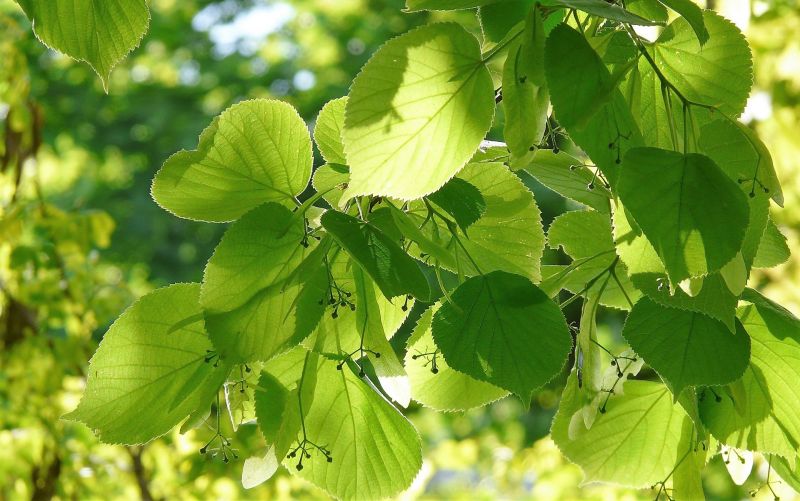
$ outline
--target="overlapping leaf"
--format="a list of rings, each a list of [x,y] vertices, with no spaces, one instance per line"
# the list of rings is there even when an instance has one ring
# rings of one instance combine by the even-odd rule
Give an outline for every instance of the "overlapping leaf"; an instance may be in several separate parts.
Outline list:
[[[571,139],[587,153],[593,162],[602,172],[613,187],[619,174],[619,164],[629,149],[644,144],[637,124],[624,97],[618,89],[603,61],[581,34],[563,23],[551,33],[547,40],[545,51],[546,75],[552,103],[556,117],[567,130]],[[574,78],[577,73],[581,78]]]
[[[519,179],[502,164],[494,163],[475,163],[467,165],[458,177],[478,188],[487,206],[481,218],[470,226],[466,235],[453,236],[447,226],[436,217],[423,224],[427,216],[427,209],[421,201],[411,204],[408,213],[426,237],[442,248],[449,249],[454,256],[455,267],[451,267],[447,262],[440,263],[451,270],[469,275],[496,270],[502,270],[526,276],[535,281],[540,279],[540,262],[544,247],[544,233],[542,229],[540,212],[532,194]],[[418,256],[420,251],[411,247],[411,253]],[[407,238],[414,240],[412,235],[406,234]]]
[[[749,289],[743,298],[752,304],[739,308],[738,315],[752,342],[750,364],[741,380],[731,385],[717,398],[707,392],[701,404],[702,419],[715,438],[732,447],[780,455],[787,458],[795,457],[800,441],[800,420],[796,411],[800,403],[800,388],[797,384],[800,373],[800,369],[795,362],[800,356],[800,321],[786,310]]]
[[[323,227],[336,239],[338,244],[356,260],[372,278],[388,299],[403,295],[411,295],[425,300],[430,294],[428,283],[418,264],[410,257],[388,236],[374,226],[351,216],[335,211],[327,211],[322,218]]]
[[[674,402],[668,389],[663,384],[646,381],[624,381],[624,394],[610,399],[606,412],[597,415],[591,427],[587,429],[582,423],[570,437],[569,427],[573,414],[579,411],[582,401],[576,378],[573,373],[568,380],[550,433],[563,454],[583,469],[586,482],[601,481],[640,488],[649,487],[665,479],[692,444],[682,439],[684,423],[689,419],[682,405]]]
[[[664,264],[671,281],[676,284],[686,278],[703,275],[719,270],[741,250],[749,218],[749,210],[746,198],[737,184],[725,175],[710,158],[696,154],[685,154],[653,148],[638,148],[629,151],[624,158],[618,189],[619,197],[653,246]]]
[[[550,150],[538,150],[533,157],[531,162],[525,169],[546,187],[565,197],[604,213],[610,213],[609,202],[611,194],[608,188],[592,173],[590,169],[579,160],[564,152],[554,153]]]
[[[412,397],[425,406],[442,411],[455,411],[466,410],[485,405],[507,395],[507,391],[486,382],[480,381],[453,369],[448,365],[434,341],[431,329],[432,317],[439,307],[438,303],[424,311],[408,341],[405,359],[405,366],[411,382]]]
[[[730,383],[742,376],[748,364],[750,356],[750,339],[738,321],[735,332],[730,332],[724,324],[703,314],[661,306],[647,298],[642,298],[636,304],[628,316],[622,333],[634,351],[659,373],[677,397],[687,386],[699,386],[720,385]]]
[[[521,41],[510,49],[504,68],[502,78],[502,103],[505,117],[504,138],[513,157],[520,159],[530,156],[542,140],[548,116],[549,98],[543,63],[545,42],[545,30],[540,8],[534,8],[526,19],[526,24]]]
[[[740,183],[751,195],[755,197],[756,191],[766,193],[779,205],[783,206],[783,196],[781,187],[774,168],[771,156],[766,147],[753,131],[741,123],[725,119],[719,119],[702,126],[699,142],[700,147],[704,153],[714,160],[730,177]]]
[[[601,304],[628,310],[641,295],[629,281],[625,265],[616,257],[609,215],[593,211],[569,211],[559,216],[551,223],[548,233],[549,246],[554,249],[561,247],[574,261],[568,266],[548,268],[548,272],[552,271],[540,285],[547,291],[564,288],[576,294],[596,295]]]
[[[560,371],[571,348],[571,338],[563,315],[557,305],[526,278],[505,272],[497,271],[468,279],[451,294],[452,302],[443,303],[434,316],[432,326],[433,337],[449,366],[472,377],[512,391],[528,405],[533,390],[545,384]]]
[[[285,464],[291,471],[325,490],[336,498],[348,500],[389,498],[405,489],[414,479],[422,464],[420,439],[414,427],[378,393],[346,366],[341,370],[336,370],[336,362],[321,358],[318,365],[313,401],[305,416],[305,428],[308,439],[325,446],[331,453],[332,461],[328,462],[322,454],[314,453],[303,461],[304,469],[296,471],[296,459],[286,459]]]
[[[743,110],[752,85],[753,77],[751,52],[743,35],[734,24],[710,10],[705,10],[702,17],[709,36],[707,43],[701,45],[695,30],[698,26],[697,19],[690,22],[685,17],[679,17],[662,32],[652,50],[653,58],[664,76],[687,99],[695,102],[713,106],[730,117],[737,118]]]

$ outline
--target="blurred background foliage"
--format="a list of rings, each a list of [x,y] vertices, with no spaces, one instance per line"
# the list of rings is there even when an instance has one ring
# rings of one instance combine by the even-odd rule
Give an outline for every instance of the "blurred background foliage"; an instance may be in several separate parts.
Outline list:
[[[158,286],[181,281],[199,281],[205,263],[225,227],[180,220],[158,208],[149,197],[149,183],[160,164],[177,149],[195,147],[199,132],[222,110],[243,98],[272,97],[291,102],[310,124],[325,101],[346,94],[353,77],[375,49],[389,38],[430,20],[455,17],[479,35],[480,27],[472,11],[452,14],[402,13],[404,0],[150,0],[152,23],[143,43],[113,72],[108,95],[91,69],[45,48],[34,37],[28,23],[12,0],[0,0],[0,383],[0,499],[314,499],[325,495],[283,471],[268,483],[246,492],[240,485],[241,461],[228,464],[211,461],[197,451],[213,432],[205,425],[183,434],[176,431],[139,449],[100,444],[86,427],[58,419],[77,404],[88,359],[110,323],[135,298]],[[565,461],[546,435],[559,395],[545,389],[528,411],[510,397],[485,408],[461,414],[438,414],[413,405],[407,413],[423,436],[425,463],[418,478],[402,499],[652,499],[653,494],[599,486],[580,487],[581,470]],[[754,51],[756,77],[753,95],[743,119],[757,130],[775,158],[786,196],[786,209],[773,214],[792,249],[800,249],[800,25],[800,8],[795,1],[716,0],[708,4],[736,22],[745,31]],[[719,455],[710,461],[704,481],[710,499],[741,499],[760,488],[755,498],[772,499],[764,483],[769,467],[761,460],[745,486],[732,485]],[[796,256],[783,266],[760,272],[751,280],[772,298],[800,314],[800,261]],[[524,179],[535,192],[546,222],[571,206],[530,179]],[[242,458],[261,452],[263,445],[254,426],[240,426],[233,443]],[[620,317],[606,311],[600,337],[609,346],[619,345]],[[792,499],[792,491],[774,484],[782,499]],[[555,263],[564,257],[553,252],[545,257]],[[580,307],[569,312],[576,321]]]

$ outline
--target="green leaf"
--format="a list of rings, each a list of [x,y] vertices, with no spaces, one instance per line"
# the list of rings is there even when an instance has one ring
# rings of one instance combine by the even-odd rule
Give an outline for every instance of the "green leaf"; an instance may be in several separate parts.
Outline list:
[[[730,177],[738,182],[747,190],[751,197],[754,197],[757,191],[769,194],[778,205],[783,206],[783,193],[769,151],[760,139],[756,136],[755,132],[740,122],[723,119],[719,119],[704,125],[701,130],[699,144],[702,151],[716,162]]]
[[[632,306],[643,294],[633,286],[629,278],[625,266],[621,261],[616,263],[613,269],[618,280],[614,280],[612,276],[604,275],[598,279],[598,269],[588,265],[593,262],[581,259],[577,265],[543,265],[542,270],[543,280],[539,285],[549,296],[554,297],[562,288],[574,294],[585,293],[602,293],[599,299],[601,305],[622,310],[630,310]]]
[[[787,461],[786,459],[779,457],[772,457],[769,464],[781,478],[784,481],[793,489],[797,492],[800,492],[800,471],[797,470],[796,460]]]
[[[541,224],[541,215],[532,194],[519,179],[501,163],[478,163],[469,165],[457,176],[478,188],[486,203],[486,210],[482,217],[470,226],[468,235],[459,237],[460,245],[445,224],[437,218],[422,225],[427,215],[427,209],[421,201],[410,204],[409,215],[429,238],[454,254],[457,267],[449,270],[468,275],[479,274],[472,262],[473,259],[482,273],[497,270],[502,270],[525,276],[536,282],[540,279],[540,263],[544,248],[544,234]],[[413,245],[410,251],[413,255],[420,255]]]
[[[361,267],[356,264],[353,268],[353,278],[356,289],[356,299],[358,306],[356,310],[356,327],[358,335],[363,342],[363,347],[372,350],[371,362],[382,388],[390,398],[404,408],[409,405],[411,398],[411,388],[409,379],[405,369],[388,341],[383,328],[381,314],[374,287],[373,282],[367,278]]]
[[[288,459],[283,462],[291,472],[311,482],[341,500],[390,498],[409,487],[422,465],[420,438],[411,423],[389,404],[381,395],[371,388],[346,366],[341,370],[337,370],[335,361],[320,358],[313,401],[305,416],[306,437],[315,443],[323,445],[331,452],[332,461],[328,462],[322,454],[312,451],[311,457],[303,459],[303,470],[296,470],[296,459]]]
[[[138,444],[147,442],[166,433],[204,403],[209,404],[224,381],[230,369],[228,362],[217,357],[203,327],[203,318],[199,303],[200,284],[176,284],[153,292],[141,298],[125,311],[109,328],[90,363],[86,390],[77,408],[63,418],[82,422],[94,430],[100,439],[107,443]]]
[[[592,208],[600,212],[610,214],[609,201],[612,193],[581,161],[564,152],[555,153],[551,150],[537,150],[530,164],[524,168],[546,187],[564,197]]]
[[[554,249],[561,247],[574,260],[570,266],[556,267],[552,275],[542,282],[542,287],[546,290],[552,285],[554,289],[564,288],[576,294],[597,295],[602,304],[622,309],[630,309],[641,294],[632,286],[627,277],[627,271],[615,254],[610,218],[608,215],[592,211],[570,211],[560,215],[551,223],[548,233],[549,246]]]
[[[505,37],[512,28],[532,10],[534,0],[507,0],[499,2],[491,3],[487,5],[480,7],[478,11],[481,28],[486,42],[498,43]]]
[[[337,211],[330,210],[322,216],[322,225],[334,238],[371,277],[381,290],[387,299],[408,294],[423,300],[430,296],[430,289],[426,278],[418,264],[399,247],[393,240],[371,224]]]
[[[255,406],[255,389],[258,384],[261,366],[260,363],[253,366],[239,366],[238,375],[239,376],[236,380],[228,381],[223,385],[225,402],[231,424],[232,431],[236,432],[242,424],[253,422],[256,420]]]
[[[461,178],[453,178],[441,188],[426,198],[432,201],[450,215],[465,233],[469,227],[483,216],[486,210],[486,202],[478,188]]]
[[[405,200],[415,199],[434,192],[461,169],[479,146],[491,124],[495,105],[493,84],[489,73],[482,61],[478,41],[456,23],[441,23],[422,27],[390,40],[376,52],[353,82],[346,108],[345,127],[343,136],[346,154],[351,171],[351,179],[347,193],[349,197],[368,194],[389,196]]]
[[[662,305],[704,313],[726,324],[732,333],[735,329],[735,310],[738,299],[728,289],[719,273],[713,273],[704,277],[702,289],[694,297],[690,296],[679,287],[670,288],[669,283],[664,266],[653,247],[635,224],[626,216],[624,208],[619,208],[614,215],[614,225],[617,253],[627,267],[631,282],[649,297]]]
[[[643,56],[639,61],[638,66],[634,67],[621,87],[623,93],[630,106],[630,110],[636,119],[647,146],[680,150],[683,145],[683,136],[676,131],[683,131],[683,108],[679,99],[673,92],[669,93],[669,99],[664,99],[664,90],[660,80],[647,59]],[[696,108],[690,108],[689,111],[695,119],[702,117]],[[669,108],[665,103],[669,103]]]
[[[551,431],[553,439],[563,454],[571,461],[579,465],[585,473],[585,482],[607,482],[638,488],[649,487],[665,479],[690,446],[679,439],[688,417],[680,403],[673,402],[669,390],[662,384],[648,381],[628,380],[623,383],[624,394],[615,396],[609,400],[606,412],[598,414],[589,429],[581,421],[571,436],[569,432],[571,417],[582,409],[583,399],[574,372],[568,380]]]
[[[571,349],[571,337],[563,315],[557,305],[525,277],[501,271],[495,271],[489,274],[473,277],[464,282],[451,294],[452,302],[445,302],[434,316],[432,326],[433,337],[449,366],[476,379],[487,382],[515,393],[528,406],[534,390],[544,385],[560,372]]]
[[[336,164],[325,164],[315,170],[312,180],[312,186],[317,193],[322,193],[325,201],[333,207],[337,207],[347,186],[349,179],[349,169],[346,165]]]
[[[108,83],[112,69],[132,50],[139,44],[147,30],[150,17],[146,0],[105,0],[101,2],[90,0],[16,0],[32,23],[35,34],[44,44],[77,60],[87,62],[101,78],[104,89],[108,92]]]
[[[666,306],[704,313],[726,324],[732,333],[735,329],[735,311],[738,299],[728,288],[719,271],[703,277],[701,291],[692,298],[679,287],[670,287],[664,266],[653,247],[636,224],[630,218],[621,206],[614,213],[615,240],[618,254],[626,266],[632,283],[654,301]],[[764,195],[750,199],[750,220],[742,248],[742,253],[746,266],[752,260],[760,240],[767,217],[767,209],[768,201]]]
[[[585,210],[581,211],[568,211],[555,218],[548,229],[548,243],[551,248],[556,249],[560,246],[572,259],[578,259],[597,256],[595,260],[601,262],[596,266],[605,267],[615,260],[614,245],[611,230],[610,215],[593,211]]]
[[[643,18],[624,9],[617,5],[606,2],[603,0],[544,0],[541,4],[549,6],[560,6],[577,9],[593,15],[620,22],[636,25],[650,26],[662,24],[661,22]]]
[[[331,242],[318,247],[315,239],[309,238],[307,247],[301,244],[305,230],[303,217],[275,203],[268,203],[249,212],[229,228],[207,264],[201,292],[201,302],[205,311],[206,325],[213,342],[223,355],[240,362],[265,361],[300,342],[314,330],[327,303],[327,275],[322,264],[323,255]]]
[[[545,30],[540,9],[534,8],[527,18],[522,40],[510,50],[504,66],[502,77],[502,102],[505,119],[503,135],[512,156],[521,159],[531,154],[541,142],[544,135],[548,115],[549,99],[543,64],[545,41]]]
[[[709,39],[709,34],[706,28],[701,8],[690,0],[659,0],[665,5],[682,16],[694,31],[701,46],[705,44]]]
[[[622,334],[633,350],[645,360],[665,381],[677,397],[686,387],[728,384],[742,376],[748,364],[750,352],[750,339],[738,321],[735,333],[731,333],[724,324],[703,314],[661,306],[647,298],[641,298],[628,315]]]
[[[692,101],[714,106],[729,117],[734,118],[738,117],[744,109],[753,81],[752,59],[749,47],[743,35],[734,24],[712,11],[706,10],[702,15],[710,38],[702,46],[689,21],[683,18],[676,19],[662,32],[651,53],[662,74],[688,99]]]
[[[737,184],[733,181],[709,158],[698,154],[686,154],[652,148],[635,148],[626,153],[618,186],[619,197],[653,246],[666,267],[669,278],[675,284],[689,277],[704,275],[719,270],[741,250],[748,224],[749,214],[747,199]]]
[[[753,267],[762,268],[768,268],[777,266],[787,261],[790,257],[791,253],[787,243],[787,238],[782,234],[773,221],[769,219],[753,262]]]
[[[331,357],[340,357],[342,353],[352,353],[360,347],[360,338],[356,320],[356,313],[348,307],[341,306],[333,308],[337,316],[333,318],[333,312],[326,312],[316,330],[304,343],[307,348]],[[357,265],[343,249],[335,247],[329,252],[328,261],[331,283],[335,285],[347,299],[359,308],[353,269]],[[393,302],[386,298],[374,282],[370,280],[369,286],[376,290],[374,296],[378,304],[383,333],[389,340],[395,334],[407,317],[414,304],[414,299],[404,300],[397,299]],[[333,296],[338,298],[338,292]]]
[[[553,30],[547,40],[545,55],[545,64],[549,88],[560,87],[558,92],[553,91],[552,100],[556,115],[560,124],[568,130],[575,129],[583,129],[589,120],[613,95],[614,89],[612,79],[601,59],[582,34],[565,24],[561,24]],[[574,73],[566,77],[565,73],[572,67],[584,68],[580,78],[575,78]],[[600,2],[610,7],[612,5]]]
[[[586,39],[605,64],[613,68],[612,78],[615,85],[619,82],[622,77],[620,72],[629,70],[632,66],[632,61],[639,53],[636,46],[626,31],[613,31],[600,35]],[[621,65],[616,67],[613,65]]]
[[[207,328],[215,346],[226,356],[238,362],[266,361],[297,345],[313,332],[323,315],[327,290],[327,276],[324,266],[310,266],[295,280],[277,283],[260,291],[243,304],[229,311],[206,311],[205,316]]]
[[[499,2],[501,0],[406,0],[406,10],[410,12],[425,10],[456,10],[474,8]]]
[[[290,206],[294,206],[294,196],[304,191],[310,178],[312,163],[311,141],[305,124],[292,106],[279,101],[258,99],[238,103],[224,111],[201,135],[197,150],[177,152],[166,161],[155,177],[152,188],[152,196],[160,206],[180,217],[204,221],[221,222],[234,220],[255,207],[269,201],[277,202]]]
[[[342,98],[334,99],[325,104],[321,110],[316,122],[314,130],[314,140],[324,160],[330,164],[347,164],[342,141],[342,129],[344,128],[345,114],[345,108],[347,101],[347,96]]]
[[[255,391],[255,410],[258,420],[259,429],[267,445],[265,456],[248,458],[243,466],[242,483],[245,488],[250,488],[264,482],[272,477],[291,449],[302,426],[300,411],[300,398],[298,394],[302,390],[302,401],[304,411],[312,404],[316,385],[316,357],[302,349],[298,349],[270,362],[261,374]],[[302,385],[297,383],[302,377]],[[292,390],[286,387],[291,384]]]
[[[289,390],[275,377],[267,372],[262,372],[255,393],[255,407],[259,428],[268,446],[279,444],[278,457],[282,457],[288,450],[290,444],[293,440],[299,426],[299,420],[294,424],[298,426],[286,426],[292,421],[290,417],[297,395]],[[286,441],[286,435],[290,436],[291,440]],[[287,429],[292,431],[286,433]]]
[[[413,219],[407,214],[394,206],[390,206],[390,211],[397,229],[401,232],[404,237],[413,242],[421,252],[429,256],[439,264],[449,269],[456,269],[456,264],[455,259],[448,249],[436,242],[433,238],[429,238],[417,225]]]
[[[255,294],[269,286],[285,280],[311,251],[312,247],[307,248],[301,245],[305,231],[303,218],[277,203],[268,203],[250,211],[228,229],[206,265],[201,293],[201,302],[205,310],[211,312],[221,312],[233,310],[250,300]]]
[[[708,458],[707,441],[698,446],[696,442],[708,440],[707,433],[699,437],[692,420],[686,419],[683,423],[681,439],[686,448],[685,457],[679,458],[676,463],[672,478],[672,489],[671,496],[675,499],[705,500],[702,472]]]
[[[638,126],[622,93],[610,85],[612,78],[604,63],[582,35],[566,25],[561,25],[548,36],[545,53],[546,76],[555,114],[560,124],[566,128],[572,140],[585,151],[613,187],[616,183],[621,160],[629,149],[644,144]],[[574,76],[581,75],[581,79]]]
[[[473,378],[451,368],[444,359],[433,339],[431,324],[434,313],[439,310],[440,304],[436,303],[425,311],[420,318],[408,342],[405,358],[405,366],[411,382],[412,397],[421,404],[439,411],[462,411],[482,406],[506,396],[509,392],[490,384]]]
[[[564,288],[575,294],[585,294],[599,297],[600,303],[607,306],[628,310],[641,295],[629,281],[627,271],[614,252],[614,243],[611,232],[611,222],[608,215],[592,211],[571,211],[560,215],[551,222],[547,237],[551,248],[556,249],[560,246],[574,261],[568,266],[549,268],[554,271],[540,285],[548,292],[551,286],[555,291]]]
[[[666,8],[657,0],[627,0],[625,3],[625,7],[629,12],[654,21],[665,24],[668,20],[669,17]]]
[[[743,298],[751,304],[739,308],[737,314],[752,341],[750,365],[738,385],[737,391],[723,392],[718,399],[707,393],[701,404],[701,416],[712,435],[723,443],[736,448],[781,455],[786,458],[794,458],[800,443],[800,421],[797,411],[800,406],[800,386],[796,383],[800,377],[800,367],[796,362],[800,357],[800,321],[785,309],[748,288]]]

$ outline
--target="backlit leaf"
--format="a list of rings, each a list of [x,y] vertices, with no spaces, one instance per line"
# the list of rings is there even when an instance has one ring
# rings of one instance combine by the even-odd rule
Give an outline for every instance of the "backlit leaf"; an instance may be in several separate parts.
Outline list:
[[[138,444],[147,442],[166,433],[204,403],[209,404],[229,373],[230,365],[216,355],[205,331],[199,301],[200,284],[176,284],[153,292],[141,298],[123,313],[109,329],[90,363],[86,391],[77,408],[64,418],[81,421],[94,430],[102,440],[109,443]]]
[[[197,150],[181,151],[171,156],[157,173],[152,186],[152,195],[158,204],[178,216],[202,221],[221,222],[235,220],[251,209],[271,200],[293,207],[295,197],[305,189],[311,176],[312,158],[311,141],[305,124],[292,106],[279,101],[258,99],[236,103],[218,116],[201,134]]]
[[[377,51],[354,81],[346,107],[345,127],[343,135],[346,154],[351,173],[347,196],[368,194],[389,196],[405,200],[415,199],[434,192],[461,169],[479,146],[491,124],[494,108],[494,88],[488,71],[482,62],[478,41],[455,22],[424,26],[389,41]]]

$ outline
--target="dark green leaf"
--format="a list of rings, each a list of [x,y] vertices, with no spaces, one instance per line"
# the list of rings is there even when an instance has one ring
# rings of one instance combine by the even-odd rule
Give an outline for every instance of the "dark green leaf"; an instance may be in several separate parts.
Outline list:
[[[700,313],[664,307],[645,297],[638,301],[628,316],[622,334],[636,353],[641,356],[668,384],[676,397],[688,386],[706,386],[728,384],[742,376],[748,364],[750,352],[750,338],[738,321],[735,333],[731,333],[724,324]]]
[[[709,34],[706,28],[703,16],[703,12],[699,6],[690,0],[659,0],[665,5],[679,14],[687,21],[694,31],[701,45],[703,45],[709,40]]]
[[[701,276],[719,270],[741,250],[748,224],[749,214],[747,199],[737,184],[732,180],[709,158],[698,154],[686,154],[653,148],[635,148],[626,153],[618,188],[619,197],[653,246],[664,264],[671,281],[675,284],[689,277]]]
[[[418,264],[389,237],[373,226],[354,217],[331,210],[322,215],[322,225],[352,257],[372,278],[388,299],[407,294],[426,301],[430,295],[430,289],[426,278]]]
[[[513,392],[528,406],[533,391],[546,383],[559,373],[571,348],[571,338],[563,315],[557,305],[525,277],[500,271],[469,278],[451,294],[452,302],[444,302],[434,316],[432,327],[433,337],[449,365],[455,369],[479,380],[485,381]]]
[[[486,210],[486,203],[480,191],[473,185],[461,178],[454,178],[449,181],[441,188],[432,194],[427,198],[444,210],[447,214],[451,215],[464,232],[484,214]]]

